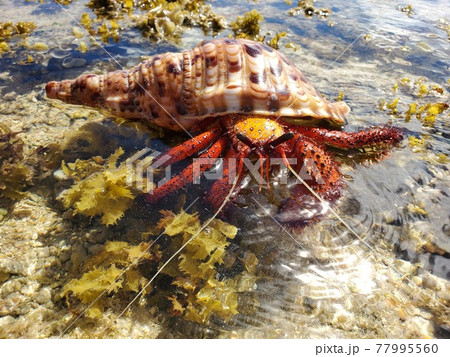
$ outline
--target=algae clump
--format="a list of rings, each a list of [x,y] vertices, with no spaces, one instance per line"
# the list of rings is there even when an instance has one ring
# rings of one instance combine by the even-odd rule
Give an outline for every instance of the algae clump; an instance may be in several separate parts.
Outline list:
[[[231,278],[220,279],[216,268],[223,263],[230,240],[235,238],[238,231],[236,227],[215,218],[205,229],[201,230],[201,224],[197,215],[183,212],[177,215],[169,211],[162,211],[163,217],[158,224],[159,228],[167,227],[164,233],[174,238],[174,243],[179,239],[179,245],[187,244],[177,264],[172,264],[167,273],[175,278],[172,284],[177,288],[174,294],[167,298],[172,303],[171,314],[175,316],[181,316],[185,319],[199,323],[207,323],[213,315],[222,319],[228,321],[235,315],[239,313],[239,300],[242,293],[251,291],[255,284],[255,276],[250,273],[250,267],[245,271]]]
[[[390,115],[397,116],[399,115],[397,106],[399,101],[399,98],[395,98],[394,100],[386,104],[386,107],[391,110]]]
[[[116,293],[120,291],[129,292],[137,292],[146,285],[147,280],[140,274],[137,263],[144,260],[151,261],[158,261],[161,257],[158,247],[150,242],[132,246],[126,242],[114,241],[107,241],[104,247],[104,250],[93,257],[88,261],[85,267],[88,272],[84,273],[81,278],[70,280],[64,287],[61,294],[66,297],[66,300],[70,308],[70,297],[73,296],[84,304],[91,304],[86,312],[87,316],[93,318],[100,318],[103,312],[106,301],[106,296],[111,293]]]
[[[238,16],[235,21],[231,22],[230,25],[231,28],[234,33],[235,37],[240,38],[245,38],[259,41],[263,41],[264,37],[260,35],[261,28],[259,23],[265,19],[256,9],[254,9],[245,13],[244,16]]]
[[[291,16],[295,16],[303,13],[306,18],[310,18],[314,15],[317,15],[318,18],[323,20],[329,17],[332,9],[324,8],[320,8],[318,9],[314,8],[314,0],[299,0],[296,7],[290,8],[287,13]],[[290,2],[289,6],[293,5]]]
[[[449,105],[445,103],[427,103],[429,104],[422,105],[417,111],[416,116],[418,120],[423,122],[423,124],[429,126],[433,124],[434,124],[437,115],[442,113],[446,110],[448,109]],[[422,118],[422,113],[423,113],[426,112],[426,114],[424,118]]]
[[[100,318],[108,302],[107,295],[141,291],[147,296],[146,300],[166,306],[171,314],[198,323],[208,323],[213,315],[227,322],[242,309],[244,295],[250,293],[255,287],[256,278],[254,274],[258,261],[252,252],[242,259],[243,270],[231,278],[223,277],[218,271],[218,267],[223,265],[227,247],[237,234],[238,230],[235,226],[214,218],[207,227],[203,229],[198,214],[189,214],[183,211],[178,214],[168,211],[161,211],[163,216],[159,221],[153,234],[160,232],[170,237],[170,244],[164,251],[164,257],[171,256],[186,244],[177,261],[173,260],[161,272],[172,279],[169,287],[160,287],[156,289],[149,288],[149,281],[143,274],[143,267],[151,263],[151,269],[145,276],[155,276],[157,264],[163,261],[163,253],[154,240],[134,246],[124,242],[107,242],[103,250],[88,261],[84,267],[85,272],[81,278],[69,281],[64,287],[61,294],[65,297],[70,308],[71,298],[89,305],[87,316],[94,318]],[[167,277],[160,281],[167,281]]]
[[[137,27],[141,29],[143,35],[154,40],[164,39],[177,40],[183,32],[185,27],[201,27],[205,34],[211,33],[216,36],[226,25],[225,19],[221,16],[214,13],[210,5],[204,3],[204,1],[183,0],[173,1],[159,0],[157,1],[146,1],[142,2],[141,7],[147,10],[147,14],[137,19]]]
[[[106,225],[115,224],[123,215],[126,210],[131,206],[136,194],[133,188],[127,185],[132,174],[124,161],[117,168],[117,161],[124,152],[121,147],[103,163],[101,158],[95,158],[87,160],[78,160],[74,163],[66,165],[63,161],[62,169],[65,174],[77,181],[72,187],[63,191],[58,197],[63,203],[66,208],[73,207],[76,213],[80,213],[92,217],[98,215],[102,216],[102,223]]]
[[[32,33],[37,26],[32,22],[17,22],[15,25],[11,22],[6,22],[4,23],[0,22],[0,54],[4,52],[10,51],[11,47],[9,43],[14,36],[19,35],[24,39]]]
[[[279,49],[279,47],[278,43],[281,37],[286,37],[287,33],[285,32],[279,32],[270,40],[268,44],[273,48],[277,50]]]
[[[98,19],[107,19],[112,20],[122,18],[124,14],[128,15],[136,27],[140,29],[143,35],[154,40],[169,40],[173,41],[178,40],[185,27],[197,26],[201,27],[205,34],[211,33],[215,35],[226,26],[225,18],[214,13],[210,5],[205,3],[205,1],[185,0],[106,0],[92,0],[86,5],[93,10]],[[96,33],[92,28],[92,21],[83,15],[81,22],[86,29],[92,34]],[[97,32],[101,35],[107,31],[106,24],[104,22]],[[135,12],[136,16],[130,16]]]

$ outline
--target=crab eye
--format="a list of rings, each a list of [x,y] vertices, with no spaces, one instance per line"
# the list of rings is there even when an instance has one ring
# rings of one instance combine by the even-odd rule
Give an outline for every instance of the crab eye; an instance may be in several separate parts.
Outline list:
[[[289,140],[294,137],[294,134],[291,132],[287,132],[267,144],[266,145],[272,148],[274,148],[284,142]]]
[[[244,143],[246,145],[252,148],[256,147],[255,143],[252,142],[250,138],[249,138],[245,135],[239,132],[239,133],[236,134],[237,139]]]

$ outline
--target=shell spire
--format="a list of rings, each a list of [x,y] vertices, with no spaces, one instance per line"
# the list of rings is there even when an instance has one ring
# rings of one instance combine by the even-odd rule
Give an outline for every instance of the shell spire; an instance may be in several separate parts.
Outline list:
[[[116,116],[147,121],[174,130],[191,129],[206,117],[218,116],[232,113],[253,114],[269,117],[295,118],[307,123],[314,123],[321,120],[328,122],[335,126],[343,126],[349,107],[343,102],[330,103],[315,90],[300,71],[280,53],[264,44],[242,39],[226,39],[201,42],[196,48],[178,53],[166,53],[154,56],[127,71],[116,71],[101,75],[85,74],[75,79],[47,83],[46,90],[48,98],[59,99],[69,103],[80,104],[104,109]]]

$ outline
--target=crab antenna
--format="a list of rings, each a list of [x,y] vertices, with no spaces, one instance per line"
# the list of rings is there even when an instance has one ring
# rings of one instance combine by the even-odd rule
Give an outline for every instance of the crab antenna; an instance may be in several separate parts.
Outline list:
[[[289,140],[293,138],[294,137],[294,133],[290,132],[289,132],[282,134],[282,135],[270,142],[265,145],[268,146],[272,148],[272,149],[284,142]]]

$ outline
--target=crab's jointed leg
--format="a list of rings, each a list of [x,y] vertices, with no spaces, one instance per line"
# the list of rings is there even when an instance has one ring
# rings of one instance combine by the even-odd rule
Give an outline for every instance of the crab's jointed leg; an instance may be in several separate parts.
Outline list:
[[[183,160],[187,158],[204,149],[219,137],[221,131],[221,127],[204,132],[189,140],[188,140],[181,144],[172,148],[155,159],[156,162],[160,157],[165,156],[171,157],[160,166],[162,167],[166,167],[172,164]]]
[[[199,178],[202,173],[214,165],[214,162],[199,165],[199,170],[194,170],[195,162],[187,167],[180,173],[161,186],[155,189],[152,193],[147,195],[146,198],[149,203],[153,203],[170,194]],[[223,137],[216,142],[203,154],[199,158],[217,159],[225,149],[227,145],[227,140]]]
[[[336,164],[323,148],[304,136],[297,133],[294,138],[276,148],[277,152],[284,159],[286,166],[291,167],[287,159],[288,156],[297,158],[297,169],[302,174],[305,170],[308,177],[304,178],[305,182],[321,197],[328,202],[332,202],[339,198],[342,184],[339,171]],[[284,223],[295,225],[303,225],[307,223],[309,218],[302,215],[302,210],[313,210],[320,206],[320,203],[302,183],[298,183],[294,188],[289,199],[282,206],[278,219]],[[319,218],[316,214],[313,218]]]
[[[384,126],[371,128],[355,132],[349,132],[334,130],[330,130],[322,128],[317,128],[294,126],[288,126],[291,130],[309,137],[315,142],[319,144],[324,144],[335,147],[344,149],[353,148],[374,147],[394,144],[402,140],[403,136],[401,129],[394,127]]]
[[[216,181],[211,188],[206,198],[206,200],[213,209],[218,209],[221,205],[231,189],[236,179],[235,192],[239,191],[239,183],[243,178],[243,160],[248,156],[251,151],[252,150],[246,146],[239,154],[232,148],[229,149],[224,159],[223,166],[223,177]]]

